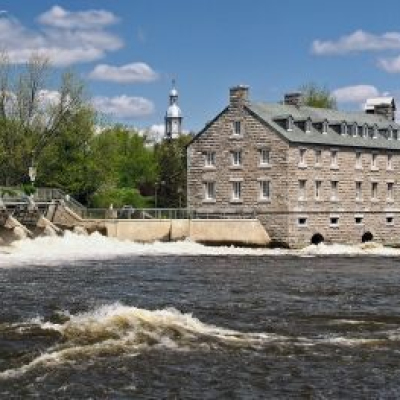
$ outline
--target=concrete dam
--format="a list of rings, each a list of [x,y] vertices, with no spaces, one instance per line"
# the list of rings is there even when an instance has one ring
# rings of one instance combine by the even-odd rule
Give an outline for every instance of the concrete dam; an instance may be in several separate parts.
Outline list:
[[[147,211],[136,210],[127,216],[118,210],[101,210],[101,215],[91,212],[67,196],[58,196],[58,198],[36,200],[28,198],[23,201],[3,201],[0,205],[0,244],[9,244],[15,240],[46,235],[63,235],[64,230],[73,231],[79,234],[90,234],[94,232],[121,240],[148,243],[156,241],[176,241],[188,239],[199,243],[213,245],[230,245],[264,247],[269,245],[270,241],[269,236],[258,219],[250,217],[244,218],[216,218],[200,216],[193,218],[186,213],[182,215],[178,212],[161,215]]]

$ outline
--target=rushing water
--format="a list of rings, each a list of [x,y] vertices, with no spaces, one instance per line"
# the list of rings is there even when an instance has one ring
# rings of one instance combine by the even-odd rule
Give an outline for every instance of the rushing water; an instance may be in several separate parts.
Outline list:
[[[400,251],[373,245],[356,247],[344,246],[312,246],[302,251],[262,250],[205,247],[188,242],[145,245],[119,242],[95,235],[88,237],[69,235],[64,238],[46,238],[18,242],[11,248],[0,249],[0,399],[40,398],[47,399],[217,399],[284,399],[293,398],[316,399],[395,399],[400,398]]]

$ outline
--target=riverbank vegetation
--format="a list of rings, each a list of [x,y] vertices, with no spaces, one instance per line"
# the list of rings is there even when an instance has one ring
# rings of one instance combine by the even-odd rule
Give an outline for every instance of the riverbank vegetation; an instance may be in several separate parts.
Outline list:
[[[145,133],[120,124],[106,125],[99,123],[100,117],[93,108],[83,81],[70,71],[55,77],[47,59],[34,54],[25,66],[16,68],[9,61],[6,53],[1,53],[0,61],[0,186],[11,187],[25,186],[31,181],[28,172],[30,166],[37,169],[36,186],[59,188],[90,207],[121,207],[128,204],[134,207],[177,207],[186,205],[186,145],[191,137],[185,135],[177,139],[155,143],[149,139]],[[55,89],[49,90],[50,85],[54,79],[60,83]]]

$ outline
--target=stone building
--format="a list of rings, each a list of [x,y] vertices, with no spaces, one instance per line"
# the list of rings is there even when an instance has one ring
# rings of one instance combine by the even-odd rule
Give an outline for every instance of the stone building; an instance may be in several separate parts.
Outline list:
[[[238,86],[230,89],[230,104],[197,134],[188,147],[188,206],[200,213],[229,214],[233,217],[254,212],[261,221],[274,242],[292,247],[298,247],[321,241],[339,243],[358,243],[372,239],[387,244],[400,243],[400,190],[398,178],[400,170],[400,126],[394,122],[396,107],[393,98],[383,98],[367,101],[365,112],[343,112],[335,110],[314,108],[303,106],[300,93],[287,94],[282,104],[253,103],[248,99],[248,87]]]

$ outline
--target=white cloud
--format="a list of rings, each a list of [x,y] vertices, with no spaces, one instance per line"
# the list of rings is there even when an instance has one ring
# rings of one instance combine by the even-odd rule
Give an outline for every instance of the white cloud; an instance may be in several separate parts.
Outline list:
[[[57,5],[55,5],[49,10],[41,14],[38,18],[38,22],[45,25],[58,28],[67,29],[89,29],[107,26],[118,22],[118,18],[111,12],[104,10],[92,10],[75,12],[71,12]]]
[[[158,74],[147,64],[140,62],[120,66],[115,66],[104,64],[99,64],[90,72],[89,77],[92,79],[117,82],[122,83],[150,82],[158,79]]]
[[[381,94],[378,89],[374,86],[370,85],[356,85],[352,86],[342,87],[333,91],[332,94],[337,100],[338,102],[347,103],[360,103],[365,102],[366,99],[370,98],[379,97]]]
[[[400,49],[400,32],[387,32],[380,35],[371,34],[362,30],[358,30],[350,34],[341,37],[337,40],[327,40],[329,41],[315,40],[312,44],[312,53],[319,55],[340,55],[353,52],[370,51],[378,51],[394,49]]]
[[[57,66],[65,66],[74,64],[94,61],[100,59],[105,56],[107,52],[118,50],[123,46],[122,40],[117,36],[105,30],[106,18],[100,18],[100,23],[89,23],[83,29],[80,25],[83,20],[82,15],[87,13],[92,19],[92,13],[96,14],[97,10],[91,10],[83,12],[69,12],[63,9],[68,18],[72,21],[71,28],[66,23],[61,27],[55,25],[51,27],[41,27],[36,30],[29,29],[23,25],[16,19],[10,16],[0,19],[0,41],[2,49],[6,50],[9,56],[11,62],[17,64],[26,62],[31,56],[34,53],[49,57],[52,63]],[[39,18],[39,22],[42,16],[48,13],[44,13]],[[111,16],[107,18],[111,21]]]
[[[119,118],[127,119],[141,117],[149,115],[154,112],[154,104],[150,100],[140,97],[133,97],[122,95],[121,96],[111,97],[100,96],[94,97],[92,101],[95,108],[99,111],[105,114]]]
[[[400,56],[396,56],[398,57],[390,58],[383,58],[379,59],[378,63],[379,67],[386,71],[386,72],[393,73],[400,73]]]

